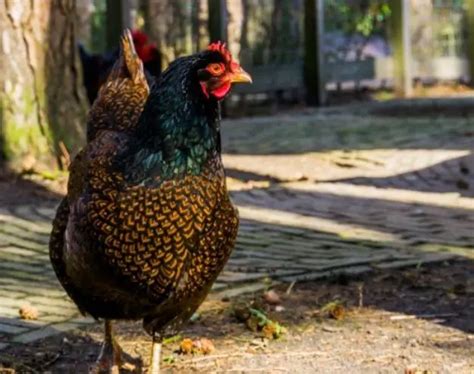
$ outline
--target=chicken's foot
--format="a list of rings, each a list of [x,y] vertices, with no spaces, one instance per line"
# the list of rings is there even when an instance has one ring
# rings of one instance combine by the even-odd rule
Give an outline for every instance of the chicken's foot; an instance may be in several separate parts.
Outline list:
[[[104,341],[98,358],[95,365],[91,371],[91,374],[119,374],[120,369],[121,365],[121,360],[122,350],[117,342],[114,337],[112,326],[112,322],[109,320],[105,320],[104,327]]]
[[[158,339],[154,334],[153,336],[152,349],[150,365],[149,367],[148,374],[159,374],[160,370],[161,350],[161,339]]]

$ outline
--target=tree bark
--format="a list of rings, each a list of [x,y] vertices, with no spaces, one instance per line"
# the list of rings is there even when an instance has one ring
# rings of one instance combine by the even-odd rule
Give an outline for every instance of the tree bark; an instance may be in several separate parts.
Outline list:
[[[430,0],[411,0],[410,4],[412,12],[410,26],[412,58],[418,64],[417,73],[423,76],[428,76],[432,75],[431,63],[434,53],[434,40],[433,25],[435,25],[433,17],[433,2]]]
[[[208,46],[209,42],[208,17],[209,17],[208,4],[207,0],[195,0],[192,4],[192,26],[193,48],[193,52],[202,51]]]
[[[85,115],[87,106],[82,84],[76,39],[75,20],[77,15],[74,0],[45,0],[41,1],[29,0],[1,0],[0,6],[0,146],[2,155],[14,169],[40,169],[53,166],[66,166],[68,153],[77,151],[85,139]]]
[[[189,54],[193,52],[193,42],[191,33],[192,29],[192,19],[191,21],[192,9],[191,4],[185,0],[149,0],[146,13],[145,27],[152,40],[156,42],[162,55],[162,67],[165,68],[171,62],[178,57]]]
[[[77,32],[77,40],[87,47],[90,51],[91,33],[91,13],[93,4],[91,0],[76,0],[77,13],[78,15],[76,28]]]
[[[241,46],[240,44],[243,25],[244,20],[243,19],[244,12],[243,11],[243,1],[227,0],[228,20],[228,26],[227,24],[228,33],[227,40],[228,46],[234,58],[239,59],[240,57]]]

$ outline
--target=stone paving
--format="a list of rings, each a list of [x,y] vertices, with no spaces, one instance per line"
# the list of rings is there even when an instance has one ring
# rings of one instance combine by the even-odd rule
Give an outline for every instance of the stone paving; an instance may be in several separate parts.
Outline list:
[[[272,282],[288,282],[314,279],[339,274],[360,274],[371,270],[422,264],[449,259],[458,256],[474,258],[474,161],[470,152],[474,147],[474,137],[469,135],[474,122],[464,118],[453,119],[393,118],[318,112],[272,118],[231,121],[224,124],[225,163],[229,170],[229,185],[242,217],[237,247],[225,271],[219,278],[213,290],[214,297],[231,296],[239,293],[260,290]],[[60,287],[49,264],[47,249],[48,237],[55,204],[44,202],[34,205],[12,204],[0,209],[0,350],[9,345],[26,343],[93,322],[90,318],[81,317]],[[19,307],[31,305],[38,309],[39,318],[33,322],[18,319]]]

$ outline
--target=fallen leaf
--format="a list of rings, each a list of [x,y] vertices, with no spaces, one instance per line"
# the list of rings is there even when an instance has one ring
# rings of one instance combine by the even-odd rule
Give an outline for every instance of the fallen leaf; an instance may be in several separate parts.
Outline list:
[[[210,339],[204,338],[202,338],[194,342],[195,347],[199,352],[200,353],[204,354],[208,354],[212,353],[215,349],[215,347],[213,343]]]
[[[263,295],[264,301],[270,304],[276,305],[281,303],[281,299],[279,295],[273,290],[268,290],[270,291],[266,291]]]
[[[249,307],[246,305],[236,305],[235,307],[234,305],[233,313],[237,320],[241,322],[245,322],[250,318],[250,314]]]
[[[164,356],[163,358],[163,362],[167,364],[173,364],[175,361],[175,357],[172,355],[167,355],[169,356]]]
[[[337,320],[341,320],[345,317],[346,311],[346,310],[341,301],[337,300],[330,302],[323,306],[321,309],[322,312],[327,314],[330,317]]]
[[[19,310],[19,315],[21,319],[28,320],[37,320],[38,318],[38,312],[37,308],[34,307],[29,305],[23,305]]]
[[[182,340],[180,344],[180,352],[184,354],[189,354],[193,353],[193,347],[194,345],[192,340],[188,338],[186,338]]]
[[[338,320],[342,320],[345,316],[346,312],[345,308],[341,305],[336,305],[330,312],[330,316],[335,319]]]

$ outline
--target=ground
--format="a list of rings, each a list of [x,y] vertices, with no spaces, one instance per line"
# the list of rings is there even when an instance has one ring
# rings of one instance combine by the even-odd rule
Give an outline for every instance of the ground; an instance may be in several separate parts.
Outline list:
[[[242,221],[236,251],[195,321],[183,332],[182,337],[211,338],[216,348],[210,355],[181,355],[175,352],[180,341],[165,345],[165,366],[168,372],[353,372],[357,373],[400,372],[473,372],[474,288],[473,246],[474,242],[474,158],[471,153],[474,145],[473,121],[470,117],[474,101],[432,100],[299,111],[268,117],[227,121],[223,126],[224,161],[228,171],[230,192],[239,209]],[[98,353],[102,328],[89,319],[80,317],[56,282],[48,261],[47,244],[51,218],[65,185],[62,176],[38,175],[17,176],[6,174],[0,180],[0,362],[6,372],[54,372],[85,371]],[[286,328],[280,339],[262,340],[262,332],[249,330],[256,324],[239,321],[234,312],[249,304]],[[120,323],[117,330],[124,349],[133,356],[141,356],[146,365],[150,339],[143,334],[139,324]],[[27,321],[17,318],[22,306],[33,307],[38,313],[38,320]],[[262,294],[272,288],[282,301],[276,306],[262,300]]]
[[[474,281],[467,276],[473,274],[474,266],[469,261],[453,261],[436,265],[404,270],[381,271],[353,279],[341,277],[326,281],[296,283],[290,289],[287,284],[273,288],[281,300],[277,307],[265,301],[261,292],[223,300],[212,297],[202,306],[198,319],[183,331],[182,336],[194,338],[204,337],[212,339],[216,349],[209,355],[183,355],[178,353],[180,340],[166,345],[163,353],[168,363],[164,364],[165,372],[217,372],[360,373],[399,373],[406,369],[416,369],[428,373],[470,373],[474,368],[474,337],[468,333],[474,331]],[[57,336],[4,352],[4,360],[8,367],[14,367],[20,372],[69,372],[75,367],[77,372],[86,372],[96,357],[101,337],[100,325]],[[277,340],[264,339],[261,332],[254,332],[235,316],[240,307],[248,305],[263,311],[272,319],[278,321],[288,330]],[[120,323],[117,331],[123,348],[129,353],[148,362],[150,338],[142,333],[140,323]],[[326,307],[335,302],[341,305],[339,314]]]

